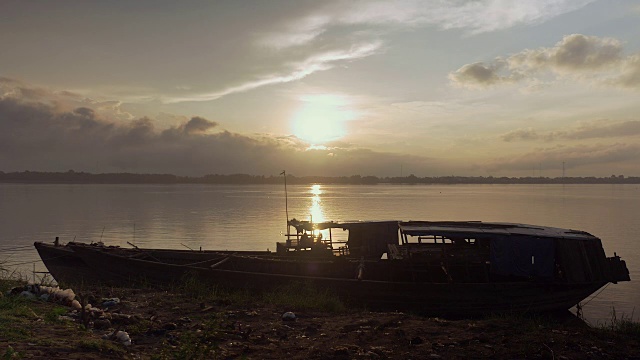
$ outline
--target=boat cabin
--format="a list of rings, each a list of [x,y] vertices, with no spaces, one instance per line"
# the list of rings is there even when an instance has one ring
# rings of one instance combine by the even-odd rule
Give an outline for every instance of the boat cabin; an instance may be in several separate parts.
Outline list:
[[[510,223],[490,223],[475,221],[410,221],[406,222],[390,221],[313,222],[294,220],[288,222],[297,232],[289,235],[285,243],[278,243],[277,250],[279,254],[306,252],[310,254],[323,254],[345,256],[357,259],[365,258],[373,261],[383,259],[411,267],[412,276],[416,276],[416,268],[424,269],[424,281],[469,282],[532,280],[574,283],[585,283],[597,281],[629,281],[629,274],[625,264],[617,256],[606,258],[600,239],[584,231]],[[324,229],[328,235],[321,236]],[[342,233],[348,231],[346,238]]]
[[[338,256],[362,257],[379,259],[382,254],[387,252],[388,244],[398,244],[398,221],[365,221],[327,222],[316,223],[294,219],[289,221],[289,225],[295,229],[295,234],[289,233],[284,243],[277,243],[277,254],[306,251],[325,252]]]

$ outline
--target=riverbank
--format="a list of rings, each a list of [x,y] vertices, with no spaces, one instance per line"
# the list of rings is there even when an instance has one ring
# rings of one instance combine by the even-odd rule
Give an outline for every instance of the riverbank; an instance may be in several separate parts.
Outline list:
[[[479,319],[441,319],[394,312],[371,312],[361,309],[347,309],[336,299],[326,294],[303,288],[254,297],[244,293],[228,293],[191,284],[168,290],[116,288],[76,289],[77,299],[93,304],[93,310],[84,314],[60,304],[29,299],[19,295],[7,295],[7,290],[17,284],[1,280],[2,297],[0,301],[0,354],[6,358],[57,359],[209,359],[220,358],[275,359],[397,359],[420,358],[442,359],[483,358],[604,359],[640,358],[640,333],[638,324],[618,320],[608,328],[591,328],[575,317],[521,316],[496,316]],[[116,335],[118,331],[126,332],[133,344],[126,346]],[[285,321],[282,315],[287,312],[295,313],[295,318]]]

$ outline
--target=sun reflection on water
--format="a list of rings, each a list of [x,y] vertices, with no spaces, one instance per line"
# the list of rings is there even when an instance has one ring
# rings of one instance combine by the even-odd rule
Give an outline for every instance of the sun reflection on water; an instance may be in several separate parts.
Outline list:
[[[320,184],[315,184],[310,187],[309,193],[313,195],[311,199],[311,205],[309,209],[310,214],[312,222],[322,222],[326,221],[324,216],[324,212],[322,206],[322,202],[320,196],[323,192]]]

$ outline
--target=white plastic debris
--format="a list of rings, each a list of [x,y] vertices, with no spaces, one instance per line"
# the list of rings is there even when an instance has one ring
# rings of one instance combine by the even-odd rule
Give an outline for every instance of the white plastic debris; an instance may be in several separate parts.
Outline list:
[[[116,337],[119,342],[126,346],[130,346],[132,343],[130,337],[128,333],[124,331],[119,331],[116,333]]]

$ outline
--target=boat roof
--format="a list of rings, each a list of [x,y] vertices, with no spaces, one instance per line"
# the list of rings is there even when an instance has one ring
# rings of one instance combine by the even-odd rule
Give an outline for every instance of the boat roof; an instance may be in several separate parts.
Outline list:
[[[299,232],[335,228],[347,229],[369,225],[373,226],[387,224],[396,224],[403,233],[412,236],[444,235],[461,236],[467,236],[492,235],[540,237],[562,239],[585,240],[593,240],[598,238],[589,233],[583,231],[570,229],[515,223],[468,221],[409,221],[387,220],[365,221],[356,220],[348,221],[311,222],[292,219],[288,224],[296,228]]]
[[[584,231],[543,226],[513,223],[484,222],[476,221],[436,221],[432,222],[424,221],[399,222],[399,229],[405,234],[413,236],[442,235],[488,235],[521,236],[584,240],[593,240],[598,238]]]
[[[289,220],[288,224],[294,227],[299,231],[305,230],[309,231],[314,230],[321,230],[333,228],[347,229],[359,226],[374,225],[391,224],[397,224],[401,221],[395,220],[380,220],[366,221],[358,220],[336,221],[314,222],[293,219]]]

